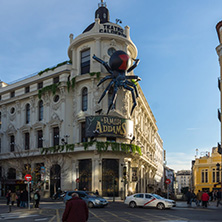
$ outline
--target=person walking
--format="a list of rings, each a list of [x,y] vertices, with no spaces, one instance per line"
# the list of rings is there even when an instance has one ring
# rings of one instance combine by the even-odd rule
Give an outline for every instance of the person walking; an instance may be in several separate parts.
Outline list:
[[[222,189],[220,189],[219,191],[218,189],[217,196],[217,207],[220,205],[222,205],[222,203],[220,203],[222,195]]]
[[[35,208],[39,208],[40,196],[39,192],[37,189],[36,192],[34,194]]]
[[[201,203],[202,191],[198,190],[197,197],[196,195],[197,201],[197,206],[200,206]]]
[[[187,204],[191,206],[192,193],[191,192],[189,188],[186,194],[187,202]]]
[[[17,207],[20,207],[21,199],[20,200],[21,191],[19,189],[16,193],[17,205]]]
[[[203,193],[201,198],[202,202],[202,206],[207,208],[207,205],[209,200],[209,196],[205,190],[204,193]]]
[[[64,213],[63,212],[62,222],[85,222],[89,219],[88,218],[89,213],[87,205],[84,200],[81,199],[77,193],[73,193],[71,199],[67,201]]]
[[[7,203],[7,205],[9,205],[11,200],[11,190],[9,190],[6,195]]]
[[[16,194],[17,193],[13,192],[11,194],[11,205],[14,206],[14,204],[16,201]]]

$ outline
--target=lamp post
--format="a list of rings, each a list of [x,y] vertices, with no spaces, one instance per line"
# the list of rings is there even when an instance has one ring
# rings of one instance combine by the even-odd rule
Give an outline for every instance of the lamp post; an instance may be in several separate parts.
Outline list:
[[[221,183],[221,190],[222,188],[222,164],[217,163],[216,166],[217,168],[216,169],[218,173],[218,179],[217,179],[219,183],[220,185]],[[220,172],[221,172],[221,173],[220,174]]]

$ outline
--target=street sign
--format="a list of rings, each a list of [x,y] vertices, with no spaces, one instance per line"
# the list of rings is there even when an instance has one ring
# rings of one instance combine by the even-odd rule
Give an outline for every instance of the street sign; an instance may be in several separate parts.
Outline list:
[[[166,184],[170,184],[171,182],[171,180],[170,179],[166,179],[165,182]]]
[[[29,182],[30,181],[32,180],[32,176],[30,174],[26,174],[25,176],[25,180]]]
[[[76,180],[76,183],[79,183],[80,181],[78,177]]]

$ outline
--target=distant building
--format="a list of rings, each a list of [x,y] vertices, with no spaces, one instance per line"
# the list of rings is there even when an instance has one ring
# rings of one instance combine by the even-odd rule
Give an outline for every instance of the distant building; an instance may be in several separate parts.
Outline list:
[[[218,170],[217,164],[221,164],[221,156],[218,152],[218,149],[219,148],[215,147],[211,149],[213,150],[210,157],[210,153],[206,153],[206,155],[202,157],[198,158],[197,157],[193,163],[192,171],[193,170],[192,174],[193,176],[193,187],[196,194],[199,190],[205,190],[209,192],[210,192],[214,189],[220,188],[221,186],[221,171],[220,169]]]
[[[181,171],[177,171],[176,175],[177,189],[177,193],[181,194],[179,193],[181,193],[181,189],[186,187],[190,187],[191,175],[191,171],[189,170],[179,170]]]

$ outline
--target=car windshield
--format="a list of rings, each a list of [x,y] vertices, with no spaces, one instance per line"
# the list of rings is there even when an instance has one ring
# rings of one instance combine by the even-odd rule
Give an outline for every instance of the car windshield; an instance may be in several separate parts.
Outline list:
[[[96,193],[90,192],[86,192],[88,196],[93,197],[97,197],[99,195],[94,194]]]
[[[166,199],[156,194],[152,194],[155,198],[160,199]]]

